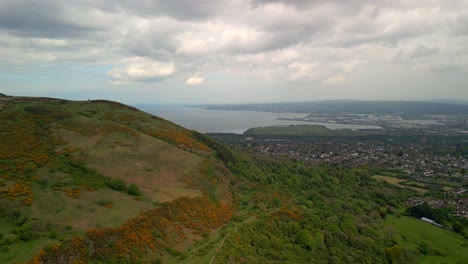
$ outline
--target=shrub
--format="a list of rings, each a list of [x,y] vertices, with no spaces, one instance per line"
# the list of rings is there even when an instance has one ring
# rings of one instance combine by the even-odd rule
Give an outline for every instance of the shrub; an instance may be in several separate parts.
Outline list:
[[[107,185],[112,189],[119,191],[124,191],[126,190],[126,186],[124,181],[122,179],[118,178],[116,179],[112,179],[107,182]]]
[[[464,229],[463,225],[459,222],[457,221],[453,223],[453,230],[458,233],[462,234],[462,233]]]
[[[34,235],[30,224],[23,224],[17,231],[19,239],[25,241],[31,240],[33,238],[33,234]]]
[[[104,207],[111,208],[113,206],[113,202],[110,200],[102,199],[104,200],[101,200],[97,201],[97,204]]]
[[[390,263],[394,263],[398,261],[400,258],[403,252],[402,248],[398,245],[394,245],[394,246],[386,248],[385,247],[385,251],[387,258]]]
[[[137,185],[133,184],[130,184],[127,190],[127,193],[134,196],[139,196],[141,193]]]
[[[430,253],[430,251],[431,251],[429,246],[426,242],[422,241],[421,241],[418,248],[421,253],[425,255]]]
[[[180,256],[181,254],[182,253],[170,247],[167,247],[166,250],[168,253],[174,257]]]

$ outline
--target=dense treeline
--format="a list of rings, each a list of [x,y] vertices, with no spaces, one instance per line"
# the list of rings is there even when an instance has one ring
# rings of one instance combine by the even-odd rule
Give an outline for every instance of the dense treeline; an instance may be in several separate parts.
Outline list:
[[[465,227],[468,227],[468,219],[466,218],[455,217],[452,213],[452,209],[449,207],[435,208],[431,208],[427,202],[408,208],[406,212],[409,215],[415,217],[420,218],[424,217],[435,221],[439,224],[443,223],[444,224],[450,224],[453,231],[462,235],[468,238],[468,234],[465,231]]]
[[[201,133],[194,131],[193,130],[193,134],[195,138],[209,147],[213,150],[214,150],[216,154],[224,163],[228,163],[229,162],[233,164],[237,164],[237,159],[234,154],[229,148],[224,145]]]
[[[397,245],[390,231],[383,228],[381,224],[387,213],[391,213],[413,193],[404,190],[397,193],[392,187],[384,187],[381,183],[374,181],[368,168],[355,168],[351,169],[340,166],[331,166],[324,164],[313,166],[300,162],[277,158],[261,158],[257,156],[230,167],[233,171],[257,183],[258,187],[248,190],[250,199],[245,199],[242,204],[245,210],[255,211],[259,214],[251,223],[240,228],[226,240],[226,249],[215,259],[219,263],[234,262],[259,263],[263,262],[274,263],[384,263],[388,261],[395,263],[411,263],[421,253]]]
[[[423,217],[428,218],[435,221],[440,223],[445,220],[448,220],[450,210],[446,208],[439,208],[433,209],[426,203],[422,203],[422,204],[409,208],[408,209],[408,213],[412,216],[420,218]]]

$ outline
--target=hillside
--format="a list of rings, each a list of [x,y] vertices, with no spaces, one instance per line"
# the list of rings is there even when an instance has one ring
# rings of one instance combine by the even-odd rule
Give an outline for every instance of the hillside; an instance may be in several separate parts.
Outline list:
[[[226,184],[232,176],[212,149],[201,141],[210,143],[209,139],[170,122],[118,103],[107,101],[70,101],[48,98],[2,97],[0,103],[0,229],[0,263],[15,263],[27,261],[35,257],[35,261],[45,263],[56,263],[60,259],[70,261],[88,261],[99,258],[113,259],[122,257],[132,259],[139,258],[149,252],[164,252],[180,244],[186,247],[201,239],[201,235],[217,228],[227,222],[233,213],[233,197]]]
[[[425,228],[411,228],[421,222],[415,218],[401,216],[407,209],[404,203],[408,198],[423,195],[410,188],[401,188],[374,178],[384,172],[378,167],[320,163],[315,165],[295,158],[257,154],[248,151],[251,143],[239,136],[234,146],[245,145],[246,149],[233,150],[204,135],[122,104],[108,101],[70,101],[48,98],[2,97],[0,103],[0,263],[282,263],[429,263],[434,260],[461,263],[466,254],[461,253],[467,246],[465,233],[456,234],[447,229],[436,230],[438,236],[424,236]],[[292,133],[307,132],[326,133],[322,127],[299,127],[290,127]],[[445,238],[446,246],[436,242],[438,238]]]

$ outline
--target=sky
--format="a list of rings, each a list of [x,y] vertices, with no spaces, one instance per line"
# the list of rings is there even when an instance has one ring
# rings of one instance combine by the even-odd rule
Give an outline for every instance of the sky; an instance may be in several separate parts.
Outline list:
[[[336,99],[390,100],[468,99],[468,0],[327,0],[170,0],[164,1],[136,0],[73,0],[65,1],[43,0],[0,0],[0,93],[21,96],[44,96],[78,100],[89,99],[107,99],[130,103],[236,103],[310,101]]]

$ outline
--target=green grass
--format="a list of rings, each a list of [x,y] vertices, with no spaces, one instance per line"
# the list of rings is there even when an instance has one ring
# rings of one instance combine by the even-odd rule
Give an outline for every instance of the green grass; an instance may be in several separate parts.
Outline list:
[[[76,199],[68,197],[62,192],[40,193],[36,194],[36,200],[32,206],[33,212],[40,212],[40,215],[32,214],[31,217],[41,218],[42,221],[49,222],[59,227],[68,225],[73,226],[75,232],[84,231],[90,228],[116,226],[133,217],[140,212],[152,209],[154,205],[147,201],[136,201],[133,196],[120,192],[105,188],[91,192],[83,191],[80,196]],[[99,204],[103,201],[109,201],[113,203],[113,208],[106,208]]]
[[[60,241],[54,240],[47,238],[42,238],[40,239],[35,239],[28,241],[24,241],[20,243],[14,243],[8,246],[8,251],[0,251],[0,263],[23,263],[27,261],[32,259],[42,248],[56,244],[60,243]]]
[[[420,257],[418,263],[465,263],[468,258],[468,242],[462,236],[451,231],[440,228],[415,218],[403,216],[399,218],[392,215],[388,215],[384,223],[387,227],[392,226],[397,230],[396,241],[402,246],[407,248],[418,249],[421,243],[425,243],[429,246],[430,252],[427,254]]]
[[[410,183],[410,182],[406,180],[388,176],[378,175],[374,175],[373,178],[379,180],[384,181],[401,188],[406,188],[414,190],[420,193],[427,193],[429,190],[421,188],[400,184],[403,182]]]
[[[398,175],[397,173],[388,171],[383,171],[382,173],[381,171],[381,175],[393,177],[397,177]]]

